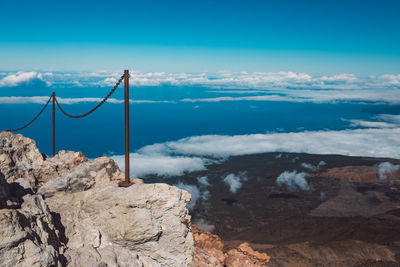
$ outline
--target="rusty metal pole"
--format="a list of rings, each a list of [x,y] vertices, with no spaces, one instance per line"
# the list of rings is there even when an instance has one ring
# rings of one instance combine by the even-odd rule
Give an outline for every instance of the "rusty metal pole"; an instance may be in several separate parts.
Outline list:
[[[125,70],[124,73],[124,95],[125,117],[125,180],[119,183],[120,188],[121,187],[127,187],[131,185],[129,171],[130,173],[129,146],[129,78],[130,78],[129,74],[129,70]]]
[[[52,110],[52,150],[53,158],[55,155],[55,92],[53,92],[52,97],[52,105],[53,103]]]

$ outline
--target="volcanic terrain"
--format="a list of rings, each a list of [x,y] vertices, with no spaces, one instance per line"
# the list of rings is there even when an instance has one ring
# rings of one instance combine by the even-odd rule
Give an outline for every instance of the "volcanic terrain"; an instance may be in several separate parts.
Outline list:
[[[191,211],[194,223],[203,231],[209,231],[221,237],[225,251],[247,241],[253,248],[266,253],[270,257],[269,266],[400,266],[400,177],[399,160],[380,158],[352,157],[337,155],[319,155],[292,153],[265,153],[252,155],[234,156],[207,166],[207,170],[189,173],[179,177],[168,178],[155,176],[146,176],[146,182],[165,182],[186,187],[194,196],[194,202]]]

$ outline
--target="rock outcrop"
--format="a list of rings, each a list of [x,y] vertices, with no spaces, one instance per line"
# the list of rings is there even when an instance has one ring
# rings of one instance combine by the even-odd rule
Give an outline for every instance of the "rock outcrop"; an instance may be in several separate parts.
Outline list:
[[[162,184],[145,184],[139,179],[132,179],[133,185],[126,188],[118,187],[117,182],[123,179],[124,175],[113,160],[105,157],[89,160],[80,152],[61,151],[54,157],[50,158],[40,153],[33,140],[7,132],[1,132],[0,139],[0,266],[188,266],[192,265],[193,240],[190,225],[190,217],[185,204],[190,201],[190,194],[173,186]]]
[[[247,242],[241,244],[236,248],[229,250],[225,255],[225,266],[237,267],[244,266],[254,267],[261,266],[266,266],[270,259],[271,258],[264,253],[261,253],[253,250],[249,245]]]
[[[186,266],[190,265],[193,244],[192,237],[189,227],[190,218],[185,207],[191,196],[186,192],[165,184],[139,184],[126,188],[121,188],[113,184],[74,193],[62,192],[57,193],[46,200],[51,210],[61,215],[61,222],[65,227],[65,235],[68,240],[68,249],[65,255],[72,266],[96,266],[102,262],[110,266],[118,266],[118,262],[139,262],[135,266],[141,266],[140,262],[147,266]]]
[[[62,245],[60,242],[59,233],[54,224],[52,216],[45,203],[41,195],[27,195],[23,196],[23,203],[19,209],[7,208],[0,209],[0,266],[53,266],[62,265],[64,259],[60,254],[62,251]]]
[[[266,254],[255,251],[250,247],[248,243],[243,243],[236,247],[229,250],[225,253],[223,251],[224,244],[218,236],[207,232],[203,233],[196,233],[193,235],[195,248],[195,252],[193,256],[193,265],[196,267],[204,267],[208,266],[217,267],[240,267],[245,266],[252,267],[267,266],[270,259]]]
[[[193,256],[193,263],[195,267],[204,267],[208,266],[219,267],[223,267],[224,265],[225,257],[223,251],[224,245],[219,237],[210,233],[207,232],[203,233],[197,233],[193,234],[195,248],[195,252]]]

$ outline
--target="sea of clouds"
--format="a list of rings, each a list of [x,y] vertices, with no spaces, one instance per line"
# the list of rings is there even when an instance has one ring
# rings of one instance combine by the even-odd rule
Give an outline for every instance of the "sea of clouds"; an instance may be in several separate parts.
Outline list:
[[[340,154],[344,155],[400,158],[399,146],[400,122],[400,115],[381,114],[369,121],[347,119],[350,129],[342,130],[330,130],[277,133],[264,133],[232,136],[216,135],[193,136],[174,141],[149,145],[131,154],[132,176],[142,177],[151,174],[169,177],[206,169],[207,165],[230,156],[269,152],[300,152],[320,154]],[[205,93],[213,94],[213,97],[185,98],[178,100],[143,99],[130,101],[137,103],[215,102],[236,101],[279,101],[329,103],[350,101],[395,104],[400,104],[400,74],[388,74],[376,76],[360,77],[353,74],[323,75],[317,76],[305,73],[283,72],[235,72],[224,71],[213,73],[201,73],[131,72],[131,83],[132,87],[159,86],[166,85],[170,86],[205,87]],[[120,72],[101,71],[88,73],[30,72],[0,72],[0,90],[20,86],[64,87],[69,86],[81,87],[94,86],[113,86],[121,76]],[[14,104],[45,103],[49,96],[1,96],[0,104]],[[101,98],[82,97],[76,98],[59,98],[59,103],[72,104],[86,102],[99,102]],[[113,157],[123,169],[124,165],[123,155]],[[120,99],[110,98],[109,103],[120,104],[124,102]]]
[[[362,77],[352,74],[346,74],[314,76],[306,73],[282,72],[234,72],[225,71],[213,73],[199,73],[133,72],[131,76],[131,87],[160,86],[200,87],[209,88],[204,92],[222,94],[218,96],[197,98],[182,98],[177,102],[215,102],[238,101],[280,101],[321,103],[342,101],[361,102],[378,102],[392,104],[400,104],[400,74],[390,74]],[[18,72],[0,74],[0,87],[29,86],[33,85],[40,86],[64,87],[69,86],[79,87],[100,86],[113,87],[122,73],[105,71],[88,73]],[[33,96],[29,102],[29,98],[0,98],[0,103],[38,103],[40,96]],[[91,100],[82,96],[81,98],[63,100],[69,104],[83,102],[98,101],[94,99]],[[142,100],[136,103],[176,103],[168,99],[162,100],[153,100]],[[113,99],[112,103],[121,103],[121,100]]]
[[[162,176],[182,175],[186,172],[205,170],[209,164],[214,163],[218,160],[223,160],[230,156],[243,155],[270,152],[292,152],[316,154],[338,154],[352,156],[360,156],[381,157],[400,158],[400,132],[399,115],[388,115],[384,114],[377,117],[398,127],[369,128],[338,130],[279,133],[252,134],[246,135],[213,135],[195,136],[173,141],[148,145],[130,155],[130,160],[133,167],[131,175],[137,177],[142,177],[148,174],[156,174]],[[124,167],[124,156],[112,156],[123,170]],[[313,169],[320,168],[325,163],[321,163],[316,166],[303,165],[304,168]]]

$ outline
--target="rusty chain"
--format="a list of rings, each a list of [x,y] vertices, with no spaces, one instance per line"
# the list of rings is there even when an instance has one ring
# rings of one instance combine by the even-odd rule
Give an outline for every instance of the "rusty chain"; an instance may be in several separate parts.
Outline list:
[[[61,106],[57,99],[57,97],[55,97],[55,101],[57,105],[64,115],[65,115],[71,118],[82,118],[90,114],[96,110],[103,104],[106,102],[109,97],[113,94],[124,78],[125,77],[123,74],[114,87],[104,99],[93,108],[89,111],[81,115],[72,115],[67,113]]]
[[[21,130],[25,128],[34,122],[42,113],[45,109],[49,103],[53,96],[50,96],[49,100],[46,103],[39,113],[27,124],[19,128],[8,130],[5,131],[12,132]]]
[[[247,256],[253,260],[257,262],[261,262],[262,265],[267,266],[268,261],[267,261],[263,259],[261,259],[253,255],[248,253],[248,252],[243,250],[238,247],[233,248],[240,253],[241,253]]]
[[[40,111],[30,122],[23,126],[19,128],[7,130],[5,131],[12,132],[22,130],[31,124],[41,115],[48,105],[51,100],[52,99],[53,99],[61,111],[67,116],[73,118],[81,118],[86,116],[92,113],[107,101],[109,97],[113,94],[122,81],[126,75],[122,75],[121,77],[113,88],[104,99],[93,108],[91,110],[84,114],[75,116],[76,115],[71,115],[64,111],[60,104],[55,96],[53,98],[53,94],[51,95],[46,103]]]

